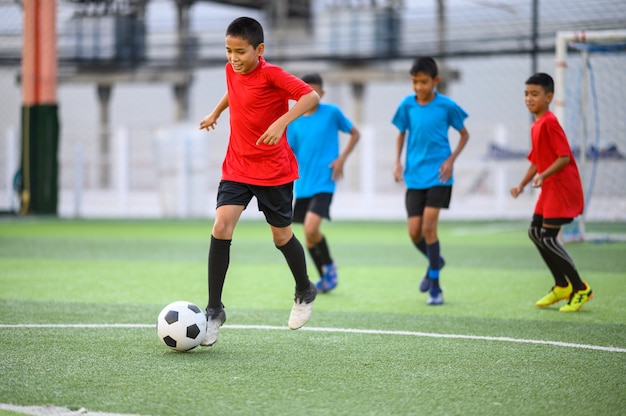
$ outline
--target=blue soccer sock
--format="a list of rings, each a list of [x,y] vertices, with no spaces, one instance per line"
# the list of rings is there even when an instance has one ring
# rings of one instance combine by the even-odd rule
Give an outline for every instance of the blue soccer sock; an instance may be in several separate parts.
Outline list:
[[[430,262],[430,256],[428,250],[428,246],[426,243],[425,239],[422,237],[420,241],[418,243],[414,243],[414,245],[425,257],[429,259],[429,264]],[[438,267],[440,270],[441,268],[445,262],[439,253]],[[437,243],[435,244],[438,244],[438,240]]]
[[[431,281],[430,291],[433,292],[437,292],[440,290],[439,277],[439,270],[433,270],[429,268],[428,272],[428,276]]]
[[[429,261],[428,277],[432,280],[431,289],[440,290],[439,283],[440,259],[440,245],[438,240],[431,244],[427,244],[427,254]]]

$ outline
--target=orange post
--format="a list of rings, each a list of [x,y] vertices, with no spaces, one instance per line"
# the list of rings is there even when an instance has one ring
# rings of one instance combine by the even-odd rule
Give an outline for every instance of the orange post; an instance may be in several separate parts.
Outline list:
[[[23,50],[22,69],[22,84],[23,104],[29,106],[40,104],[56,104],[57,79],[56,14],[56,0],[24,0]]]
[[[58,163],[57,159],[58,141],[58,110],[56,102],[57,80],[57,69],[56,0],[23,0],[24,15],[23,34],[22,77],[22,174],[21,213],[25,214],[32,211],[47,214],[56,213],[58,195]]]

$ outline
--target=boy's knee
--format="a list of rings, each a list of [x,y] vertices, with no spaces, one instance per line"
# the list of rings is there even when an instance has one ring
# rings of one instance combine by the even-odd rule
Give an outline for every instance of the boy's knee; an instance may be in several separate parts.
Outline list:
[[[213,226],[212,233],[213,237],[220,239],[232,239],[233,231],[234,227],[225,222],[221,221],[216,221]]]
[[[320,232],[319,227],[305,223],[303,230],[307,240],[311,241],[315,241],[319,238]]]
[[[427,242],[433,240],[437,238],[437,224],[436,222],[432,223],[426,223],[425,221],[422,231],[423,235]]]
[[[421,222],[419,227],[415,226],[409,226],[408,231],[409,236],[414,243],[418,243],[423,237],[422,229],[421,226]]]
[[[272,233],[273,241],[276,247],[281,247],[285,245],[290,241],[293,236],[293,232],[291,227],[278,228],[279,227],[272,227]]]
[[[559,232],[559,228],[542,228],[541,231],[541,240],[544,244],[549,241],[556,241],[558,245],[557,237]]]

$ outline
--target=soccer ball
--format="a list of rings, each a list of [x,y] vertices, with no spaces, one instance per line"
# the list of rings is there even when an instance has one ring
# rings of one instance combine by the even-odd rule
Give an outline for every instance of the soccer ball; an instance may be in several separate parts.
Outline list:
[[[160,340],[168,347],[177,351],[188,351],[198,346],[206,335],[206,317],[202,310],[196,305],[190,302],[184,301],[176,301],[164,307],[158,316],[157,321],[157,333]]]

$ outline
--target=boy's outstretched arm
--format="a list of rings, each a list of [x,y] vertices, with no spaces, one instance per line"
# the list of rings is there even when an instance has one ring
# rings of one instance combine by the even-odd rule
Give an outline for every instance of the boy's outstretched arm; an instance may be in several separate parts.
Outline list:
[[[201,120],[200,124],[199,129],[205,129],[208,131],[215,128],[216,124],[217,124],[217,120],[221,114],[229,105],[228,100],[228,94],[227,91],[211,113]]]
[[[528,167],[527,171],[519,185],[510,189],[510,194],[515,198],[522,193],[526,185],[534,178],[537,173],[536,165],[532,164]]]
[[[273,145],[279,142],[283,135],[285,130],[290,123],[314,107],[319,103],[319,96],[314,90],[302,96],[285,114],[284,114],[275,121],[257,141],[256,144],[265,143],[263,144]]]
[[[440,166],[439,173],[439,177],[442,183],[446,183],[450,178],[452,174],[453,168],[454,163],[464,148],[467,143],[469,139],[469,133],[466,127],[464,127],[459,131],[460,137],[457,146],[453,152],[444,163]]]

